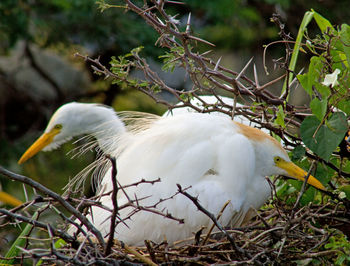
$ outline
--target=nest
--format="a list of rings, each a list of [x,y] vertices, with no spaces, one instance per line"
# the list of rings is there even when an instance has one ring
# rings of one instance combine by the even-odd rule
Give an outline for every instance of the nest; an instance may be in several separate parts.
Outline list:
[[[3,168],[0,168],[2,174],[32,187],[48,196],[44,198],[39,195],[31,201],[11,210],[1,209],[0,226],[4,227],[9,224],[26,226],[18,240],[22,241],[21,245],[15,241],[16,251],[12,257],[7,254],[1,263],[24,263],[29,260],[33,262],[40,262],[44,265],[61,263],[75,265],[92,265],[147,264],[151,265],[160,264],[196,264],[200,265],[215,264],[253,264],[264,265],[293,263],[298,264],[339,262],[350,259],[346,255],[350,248],[349,243],[345,236],[350,234],[350,206],[349,201],[332,199],[326,196],[322,199],[326,201],[319,204],[310,203],[305,206],[300,206],[300,200],[305,190],[305,182],[299,194],[288,199],[294,199],[293,203],[286,204],[286,197],[282,201],[276,194],[268,205],[264,206],[248,224],[240,228],[223,228],[218,221],[220,215],[215,217],[201,206],[197,199],[189,194],[178,185],[178,192],[192,200],[198,210],[206,214],[213,224],[209,231],[202,228],[197,232],[193,232],[193,237],[169,245],[165,239],[162,243],[145,242],[145,247],[131,247],[111,237],[103,239],[101,233],[92,226],[89,230],[93,235],[87,235],[78,238],[68,234],[62,224],[80,226],[74,221],[79,220],[86,226],[90,226],[84,220],[85,216],[77,209],[88,202],[95,205],[99,203],[94,199],[78,199],[64,198],[29,178],[11,172]],[[47,222],[47,213],[51,218],[56,216],[57,225],[51,222]],[[34,208],[34,216],[28,213],[29,208]],[[73,217],[69,217],[59,209],[64,209]],[[115,219],[116,210],[114,210],[110,219]],[[164,214],[165,219],[175,218]],[[148,211],[142,209],[138,211]]]
[[[235,246],[229,241],[223,232],[217,231],[210,234],[201,234],[201,230],[195,233],[192,238],[179,241],[171,246],[165,241],[159,244],[145,241],[145,247],[130,247],[116,240],[112,247],[111,252],[108,256],[104,255],[104,249],[98,244],[91,245],[86,241],[80,243],[79,247],[65,246],[42,257],[43,261],[50,263],[59,261],[75,264],[155,264],[191,264],[196,265],[219,264],[276,264],[297,263],[302,261],[306,264],[315,259],[325,264],[335,260],[342,251],[341,248],[332,248],[326,249],[325,245],[331,237],[339,234],[340,229],[349,235],[349,223],[348,219],[350,212],[340,205],[335,206],[330,203],[323,206],[311,205],[305,206],[298,210],[280,206],[276,210],[276,205],[259,212],[255,219],[242,228],[224,229],[234,238]],[[57,253],[64,254],[64,258]]]

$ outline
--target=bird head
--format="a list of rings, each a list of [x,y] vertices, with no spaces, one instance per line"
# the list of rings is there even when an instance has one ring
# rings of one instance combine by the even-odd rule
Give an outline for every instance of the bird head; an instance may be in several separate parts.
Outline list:
[[[291,161],[287,153],[279,142],[275,139],[258,129],[247,126],[242,124],[236,123],[239,127],[239,131],[253,142],[255,147],[256,155],[256,168],[262,176],[278,175],[282,175],[287,176],[304,182],[308,174],[306,171],[302,169]],[[309,175],[307,182],[311,185],[321,190],[326,190],[322,183],[313,176]]]
[[[57,109],[51,118],[44,132],[27,150],[22,156],[18,162],[20,165],[32,157],[41,150],[46,151],[57,149],[61,145],[76,136],[84,134],[90,134],[96,132],[98,126],[109,120],[115,120],[116,118],[115,112],[110,108],[101,105],[82,103],[72,102],[64,105]]]
[[[308,178],[307,183],[321,190],[326,190],[325,188],[320,181],[319,181],[313,176],[307,173],[306,171],[299,167],[295,164],[288,158],[277,155],[273,157],[273,162],[274,166],[277,170],[276,171],[278,174],[290,177],[301,181],[305,181],[305,179],[308,175]]]

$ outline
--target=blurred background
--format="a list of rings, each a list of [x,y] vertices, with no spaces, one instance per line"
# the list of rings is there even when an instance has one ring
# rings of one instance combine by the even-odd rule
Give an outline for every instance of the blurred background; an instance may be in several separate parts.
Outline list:
[[[113,106],[117,110],[132,110],[162,114],[167,108],[156,104],[148,97],[137,91],[120,89],[117,85],[94,75],[90,67],[81,59],[73,56],[77,52],[95,58],[100,57],[101,62],[108,66],[111,57],[127,53],[132,49],[141,45],[145,47],[142,55],[148,59],[152,67],[173,87],[179,89],[191,88],[191,84],[180,68],[171,73],[161,72],[161,62],[158,57],[166,51],[154,46],[158,36],[146,23],[134,14],[123,9],[113,8],[101,12],[94,0],[0,0],[0,165],[18,173],[27,175],[60,194],[68,179],[74,177],[77,173],[95,159],[92,152],[71,161],[69,153],[76,145],[71,142],[63,145],[59,150],[45,153],[41,152],[23,165],[19,166],[17,161],[23,153],[43,131],[53,112],[64,103],[72,101],[89,102],[98,102]],[[262,58],[263,46],[278,39],[278,27],[270,21],[273,13],[279,13],[288,33],[295,37],[304,13],[312,8],[337,25],[348,21],[350,14],[349,1],[315,0],[310,1],[294,0],[247,0],[243,1],[229,0],[214,1],[210,0],[187,0],[184,5],[167,5],[167,11],[175,16],[185,28],[189,12],[192,17],[191,21],[194,34],[215,44],[216,48],[208,47],[198,47],[199,50],[215,49],[214,58],[222,57],[222,64],[230,69],[239,71],[253,55],[261,80],[272,78],[266,76],[262,66]],[[22,185],[11,182],[0,176],[2,189],[22,200],[25,199]],[[268,49],[267,58],[272,69],[272,59],[284,56],[285,50],[284,44],[277,44]],[[312,36],[317,30],[317,25],[310,25],[308,34]],[[297,95],[302,103],[307,97],[300,91]],[[112,4],[123,5],[122,1],[108,1]],[[174,100],[164,93],[163,97],[170,101]]]

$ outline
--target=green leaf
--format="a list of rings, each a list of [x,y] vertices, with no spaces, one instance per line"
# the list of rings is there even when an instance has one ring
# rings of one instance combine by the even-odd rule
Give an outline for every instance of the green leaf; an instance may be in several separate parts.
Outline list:
[[[331,68],[333,69],[337,69],[341,70],[344,69],[344,64],[346,65],[348,64],[347,61],[345,53],[343,51],[343,47],[342,43],[338,40],[339,41],[335,43],[340,45],[337,46],[339,47],[335,46],[335,48],[330,49],[330,53],[332,60]]]
[[[350,185],[345,185],[338,188],[338,189],[343,192],[344,192],[347,199],[350,200]]]
[[[301,137],[306,146],[322,158],[328,161],[332,153],[337,147],[342,140],[345,133],[347,129],[346,116],[342,113],[335,113],[328,121],[326,124],[320,125],[320,120],[318,120],[316,116],[312,116],[308,117],[303,121],[301,125],[300,130]]]
[[[289,181],[295,181],[293,180],[289,180],[286,182],[282,182],[282,183],[279,187],[278,185],[277,192],[277,196],[280,197],[286,196],[291,194],[292,193],[296,191],[295,187],[290,185],[289,186]]]
[[[297,77],[300,83],[306,92],[311,96],[312,96],[313,92],[312,90],[313,86],[319,83],[319,79],[321,75],[321,71],[323,67],[323,65],[321,57],[315,56],[313,56],[310,61],[309,69],[308,73],[306,73],[302,75],[298,75]]]
[[[318,98],[314,98],[310,103],[310,107],[313,114],[321,121],[325,115],[326,114],[327,106],[327,100],[324,99],[320,101]]]
[[[299,145],[295,147],[292,154],[292,160],[295,161],[299,161],[305,154],[306,150],[302,145]]]
[[[344,111],[348,116],[350,113],[350,108],[349,99],[343,99],[339,101],[337,106],[340,110]]]
[[[338,35],[338,33],[332,25],[329,20],[328,20],[313,10],[312,10],[314,13],[314,18],[319,27],[323,34],[327,32],[327,29],[331,29],[329,30],[331,34]],[[348,61],[346,61],[346,56],[341,51],[345,50],[343,48],[342,42],[338,40],[338,41],[335,42],[335,50],[337,51],[334,51],[340,59],[340,61],[344,62],[344,63],[348,68]],[[324,36],[326,40],[329,40],[329,36],[324,34],[323,36]]]
[[[129,55],[128,53],[126,56],[130,56],[132,55],[134,56],[139,54],[144,48],[144,46],[141,46],[137,47],[131,50]]]
[[[345,114],[341,112],[337,112],[333,114],[329,120],[328,119],[327,125],[333,132],[342,136],[341,138],[344,136],[347,131],[348,127],[347,120]]]
[[[310,186],[304,193],[301,198],[300,200],[300,204],[303,206],[304,206],[310,203],[310,202],[314,202],[315,196],[315,195],[317,191],[316,189]]]
[[[313,16],[317,24],[322,32],[326,32],[328,27],[329,28],[331,28],[329,29],[334,30],[334,28],[330,22],[325,18],[313,10],[312,10],[314,14],[314,16]]]
[[[298,33],[293,50],[289,66],[289,70],[293,72],[295,69],[296,64],[300,49],[302,40],[306,29],[308,24],[309,24],[313,17],[315,12],[313,10],[305,13],[303,19],[299,28]],[[287,86],[287,80],[289,85],[291,83],[293,79],[293,75],[289,74],[288,74],[285,79],[282,89],[281,93],[282,95],[285,91]]]
[[[60,238],[61,239],[59,239],[55,242],[54,247],[56,249],[58,249],[68,244],[64,241],[64,240]],[[42,264],[43,262],[41,258],[36,265],[37,266],[43,265]]]
[[[309,85],[308,81],[309,77],[308,73],[304,73],[306,74],[297,75],[297,77],[300,83],[303,88],[309,95],[311,97],[313,92],[312,91],[312,85],[310,88]]]
[[[341,255],[339,256],[338,256],[337,260],[335,262],[336,265],[345,265],[344,262],[347,257],[346,255]]]
[[[341,26],[340,37],[341,43],[342,41],[343,49],[344,53],[345,53],[348,65],[346,66],[349,67],[350,65],[350,26],[346,24],[342,24]]]
[[[277,125],[279,125],[284,128],[286,127],[285,124],[284,120],[285,116],[285,115],[282,105],[280,105],[278,106],[277,117],[275,121]]]
[[[319,82],[320,77],[322,68],[324,67],[324,65],[322,61],[322,57],[314,56],[310,59],[309,72],[308,71],[309,76],[309,86],[311,86],[318,82]]]
[[[326,184],[330,181],[333,176],[334,178],[335,171],[332,169],[328,167],[323,163],[319,163],[316,170],[315,175],[319,181],[323,184]]]
[[[322,99],[326,99],[331,93],[330,89],[329,87],[324,85],[320,83],[317,83],[313,85],[315,86],[317,91],[321,94],[322,98]]]

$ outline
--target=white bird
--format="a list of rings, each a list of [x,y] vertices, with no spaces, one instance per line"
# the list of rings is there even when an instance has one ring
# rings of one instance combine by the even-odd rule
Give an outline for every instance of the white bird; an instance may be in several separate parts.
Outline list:
[[[194,98],[190,100],[190,104],[201,109],[205,109],[207,105],[215,105],[219,108],[221,108],[225,111],[230,111],[234,105],[234,99],[228,97],[220,96],[215,97],[211,95],[201,95],[199,100],[198,98]],[[198,111],[190,107],[182,107],[180,108],[175,108],[164,113],[163,116],[171,116],[185,113],[189,112],[193,113]],[[246,117],[242,115],[234,115],[233,120],[249,126],[256,127],[260,127],[259,124],[252,122]],[[226,116],[228,115],[221,112],[215,111],[210,113],[216,115]],[[240,103],[236,102],[236,107],[242,107],[245,106]],[[267,133],[269,133],[269,131],[263,128],[262,130]],[[222,107],[222,103],[228,106],[230,107]],[[181,105],[184,103],[180,102],[176,105]]]
[[[54,113],[41,137],[23,154],[19,161],[20,165],[40,151],[50,151],[58,148],[64,143],[77,136],[86,135],[94,137],[97,141],[96,146],[106,154],[112,154],[115,149],[113,145],[114,141],[118,135],[125,133],[126,129],[123,123],[113,109],[104,105],[98,104],[72,102],[63,105]],[[221,96],[202,95],[200,100],[196,98],[191,99],[191,104],[202,109],[205,108],[204,103],[221,106],[221,101],[228,106],[233,106],[234,102],[232,98]],[[100,162],[96,162],[78,174],[74,179],[70,181],[68,188],[72,189],[74,187],[80,188],[86,177],[95,167]],[[166,117],[191,112],[197,112],[189,107],[182,107],[167,111],[162,115]],[[238,122],[255,127],[259,127],[259,125],[250,121],[249,119],[241,115],[236,115],[232,118]],[[96,180],[97,185],[102,177],[101,173],[111,171],[104,168],[94,176],[97,176]],[[228,116],[220,112],[211,112],[210,115],[215,115]],[[241,107],[244,105],[236,103],[236,106]],[[224,110],[229,111],[228,107],[223,107]],[[266,133],[270,132],[263,128]],[[61,130],[63,124],[66,126]],[[220,96],[220,101],[216,98]]]
[[[122,186],[145,179],[150,181],[161,177],[161,182],[153,184],[145,183],[124,189],[132,199],[136,195],[141,205],[146,206],[153,205],[160,200],[174,195],[177,190],[176,184],[189,188],[188,193],[196,196],[203,207],[217,215],[224,204],[230,200],[220,220],[224,226],[240,226],[244,220],[249,218],[251,209],[258,209],[270,197],[270,187],[265,177],[272,175],[284,175],[303,180],[307,173],[292,162],[280,144],[274,139],[260,130],[233,121],[228,117],[208,114],[186,113],[171,117],[143,118],[136,131],[128,131],[112,110],[98,105],[72,103],[61,107],[51,119],[44,133],[24,154],[18,162],[22,163],[44,148],[48,149],[56,147],[73,136],[84,134],[94,134],[101,147],[117,158],[117,179]],[[190,200],[181,194],[173,198],[158,204],[156,209],[171,213],[175,217],[184,219],[186,223],[182,224],[151,212],[143,211],[137,213],[123,223],[117,225],[115,237],[131,245],[142,245],[145,238],[158,242],[167,239],[170,243],[190,236],[204,226],[210,226],[210,219],[199,211]],[[104,235],[109,233],[110,212],[98,207],[93,207],[89,218]],[[103,178],[100,188],[99,194],[112,190],[111,177],[109,171]],[[326,189],[315,177],[309,176],[308,183],[322,190]],[[120,207],[129,200],[123,192],[119,191],[117,198]],[[110,208],[113,208],[110,196],[101,196],[101,203]],[[119,216],[124,219],[134,208],[128,207],[119,211]],[[147,121],[146,126],[140,124]],[[105,127],[107,132],[103,133]]]

